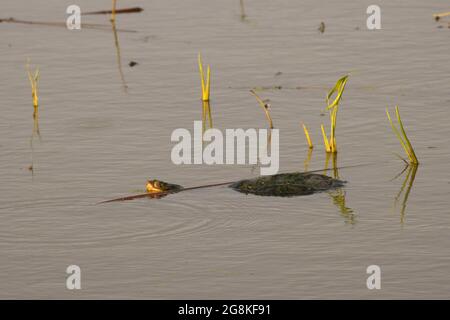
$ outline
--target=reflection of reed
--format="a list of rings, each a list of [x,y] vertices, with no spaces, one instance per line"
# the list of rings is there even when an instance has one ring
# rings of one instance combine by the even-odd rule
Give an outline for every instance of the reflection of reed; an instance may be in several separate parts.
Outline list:
[[[209,127],[209,128],[213,128],[212,116],[210,103],[209,100],[207,101],[202,101],[202,115],[203,131],[205,131],[206,127],[206,123],[208,119]]]
[[[412,188],[416,175],[419,166],[411,163],[402,171],[400,175],[407,169],[407,173],[399,192],[395,198],[394,203],[394,207],[396,207],[400,199],[402,194],[403,194],[403,198],[401,202],[400,217],[400,222],[403,224],[405,216],[406,207],[410,192]]]
[[[304,162],[304,171],[307,172],[309,168],[309,164],[311,160],[313,150],[314,149],[310,148],[308,149],[308,153],[306,158]]]
[[[333,204],[337,206],[341,214],[345,219],[346,223],[354,224],[356,222],[354,212],[351,208],[346,206],[346,192],[342,188],[338,188],[329,192],[333,202]],[[324,174],[328,171],[330,157],[332,157],[333,173],[333,178],[340,179],[339,174],[339,170],[337,164],[337,153],[326,153],[325,165]]]
[[[126,83],[122,68],[121,55],[119,41],[117,33],[116,25],[115,20],[111,19],[112,30],[114,35],[115,46],[116,50],[117,63],[120,76],[123,87],[124,92],[127,92],[128,87]]]

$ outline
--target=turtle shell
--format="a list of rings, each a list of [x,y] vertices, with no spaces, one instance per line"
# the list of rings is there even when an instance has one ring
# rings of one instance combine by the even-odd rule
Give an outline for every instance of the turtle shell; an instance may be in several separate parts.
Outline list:
[[[252,179],[241,180],[230,185],[230,187],[237,191],[248,194],[252,194],[264,196],[272,196],[287,197],[314,194],[312,193],[328,190],[333,188],[340,187],[344,185],[343,181],[319,174],[294,172],[295,173],[286,173],[267,176],[263,176]]]

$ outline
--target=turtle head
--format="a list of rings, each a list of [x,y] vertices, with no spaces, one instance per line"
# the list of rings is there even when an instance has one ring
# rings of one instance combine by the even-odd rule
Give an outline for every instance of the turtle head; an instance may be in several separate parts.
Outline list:
[[[155,193],[162,192],[166,191],[166,183],[162,181],[155,179],[153,180],[148,180],[147,183],[146,188],[147,192],[151,193]]]
[[[148,180],[147,182],[146,189],[148,193],[157,193],[177,190],[181,188],[180,186],[168,183],[165,182],[160,180],[155,179],[153,180]]]

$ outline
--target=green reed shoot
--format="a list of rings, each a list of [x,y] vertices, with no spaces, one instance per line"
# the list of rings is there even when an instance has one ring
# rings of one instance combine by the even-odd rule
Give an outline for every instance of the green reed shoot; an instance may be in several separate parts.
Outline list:
[[[303,129],[306,139],[308,143],[309,149],[313,149],[313,147],[314,147],[308,130],[305,124],[302,124]]]
[[[199,52],[198,57],[198,59],[199,71],[201,79],[202,99],[202,101],[209,101],[210,99],[210,67],[208,64],[207,69],[207,73],[206,77],[205,77],[203,69],[202,58],[201,60],[201,55]]]
[[[410,141],[408,138],[401,119],[398,106],[397,107],[396,105],[395,110],[397,121],[399,125],[399,129],[395,126],[393,122],[389,113],[388,109],[386,107],[386,113],[389,121],[393,130],[401,144],[403,148],[409,159],[409,162],[416,165],[419,163],[414,150]]]
[[[39,103],[38,92],[39,69],[37,67],[33,74],[30,69],[29,62],[28,60],[27,65],[27,67],[26,65],[29,80],[30,82],[32,95],[32,99],[34,108],[34,117],[36,117],[37,112]]]
[[[208,117],[210,129],[213,127],[212,121],[212,117],[210,103],[210,65],[207,66],[207,72],[205,77],[201,55],[199,52],[198,57],[198,64],[201,81],[201,87],[202,95],[201,95],[203,114],[202,118],[203,124],[203,130],[205,127],[206,117]]]
[[[333,88],[329,92],[326,98],[327,106],[326,110],[330,111],[330,137],[328,138],[324,127],[322,123],[321,128],[326,152],[331,153],[337,153],[336,136],[336,126],[337,114],[342,96],[348,79],[348,74],[338,80]],[[330,98],[335,94],[337,95],[330,104]]]

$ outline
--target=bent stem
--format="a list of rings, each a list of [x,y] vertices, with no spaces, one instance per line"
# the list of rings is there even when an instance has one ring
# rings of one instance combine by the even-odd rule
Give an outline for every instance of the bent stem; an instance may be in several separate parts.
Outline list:
[[[440,18],[448,16],[450,16],[450,12],[445,12],[441,13],[433,14],[433,18],[434,17],[436,21],[440,20]]]
[[[256,93],[254,90],[250,90],[250,91],[255,97],[257,101],[261,107],[264,111],[269,124],[270,129],[274,129],[273,122],[270,113],[269,109],[269,105],[262,100]]]

